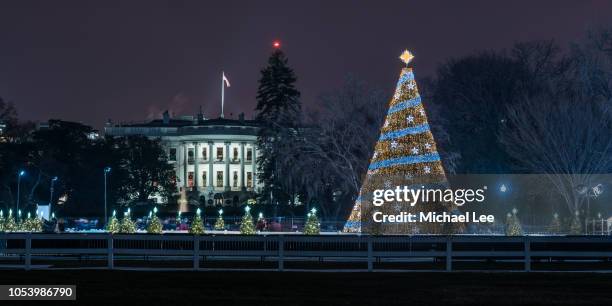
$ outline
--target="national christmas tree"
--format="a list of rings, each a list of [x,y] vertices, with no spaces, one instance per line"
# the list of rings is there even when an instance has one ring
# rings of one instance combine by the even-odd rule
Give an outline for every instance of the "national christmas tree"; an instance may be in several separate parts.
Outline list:
[[[385,214],[396,214],[402,212],[410,213],[451,211],[453,207],[451,203],[418,203],[412,207],[403,202],[386,203],[382,206],[376,207],[372,205],[372,194],[375,189],[393,189],[397,186],[416,188],[424,186],[428,188],[447,188],[447,181],[433,135],[430,130],[425,109],[419,93],[412,68],[406,67],[401,71],[395,92],[389,104],[384,124],[381,128],[379,137],[358,197],[344,229],[345,232],[390,233],[402,234],[423,233],[446,233],[459,230],[453,227],[430,223],[417,223],[420,225],[412,225],[408,223],[395,224],[383,223],[374,223],[371,216],[376,212],[381,212]],[[413,56],[407,49],[399,58],[407,65],[412,60]]]

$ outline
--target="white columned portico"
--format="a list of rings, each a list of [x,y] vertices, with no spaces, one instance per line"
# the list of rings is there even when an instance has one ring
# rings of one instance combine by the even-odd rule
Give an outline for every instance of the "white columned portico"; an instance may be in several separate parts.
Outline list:
[[[230,176],[230,156],[229,151],[231,142],[227,141],[225,143],[225,155],[224,153],[225,161],[225,167],[224,186],[224,190],[226,191],[230,191],[231,189],[229,180]]]
[[[207,156],[208,160],[208,172],[207,176],[208,180],[208,192],[212,192],[214,190],[213,179],[214,174],[213,173],[213,146],[214,142],[210,141],[208,143],[208,152]]]
[[[183,141],[182,143],[183,157],[183,186],[186,192],[188,189],[188,152],[187,143]]]
[[[240,145],[240,185],[241,191],[245,191],[246,190],[245,183],[245,174],[246,176],[245,169],[245,142],[241,142]]]
[[[200,182],[199,175],[199,153],[198,155],[199,148],[199,144],[198,142],[194,142],[194,184],[195,188],[194,190],[199,192],[199,180]]]
[[[257,158],[257,152],[255,143],[251,143],[252,147],[252,185],[253,191],[255,190],[257,179],[256,171],[257,169],[257,162],[256,164]]]

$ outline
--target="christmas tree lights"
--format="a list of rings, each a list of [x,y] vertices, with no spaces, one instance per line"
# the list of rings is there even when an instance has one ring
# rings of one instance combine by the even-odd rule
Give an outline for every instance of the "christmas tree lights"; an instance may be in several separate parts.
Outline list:
[[[426,185],[430,187],[435,186],[447,186],[447,181],[433,135],[430,130],[425,110],[417,86],[412,68],[406,67],[401,71],[394,95],[389,103],[387,114],[377,143],[358,197],[343,230],[346,232],[395,233],[407,234],[423,232],[432,233],[450,232],[447,228],[438,224],[425,224],[416,226],[409,224],[388,224],[372,222],[372,215],[375,211],[372,202],[372,194],[374,190],[384,188],[389,189],[399,186]],[[436,212],[452,210],[452,206],[447,203],[430,203],[408,207],[397,202],[375,209],[387,213],[410,212],[414,213],[431,211]],[[407,66],[414,56],[407,50],[399,57]]]
[[[131,233],[135,233],[136,229],[136,224],[131,219],[131,211],[128,207],[128,210],[125,212],[124,217],[121,222],[120,228],[120,232],[129,234]]]
[[[113,211],[112,217],[111,218],[106,226],[106,229],[109,233],[114,234],[119,233],[121,229],[121,226],[119,221],[116,216],[116,211]]]
[[[201,211],[199,207],[196,212],[196,214],[193,220],[189,229],[189,232],[194,235],[201,235],[205,233],[205,231],[202,218],[201,217]]]
[[[156,206],[150,214],[149,222],[147,226],[147,233],[156,234],[161,234],[163,229],[162,223],[155,213],[157,213],[157,209]]]
[[[307,215],[307,219],[303,232],[306,235],[318,235],[320,232],[320,224],[318,219],[316,215],[316,210],[314,207]]]
[[[246,205],[245,209],[245,213],[243,217],[242,218],[240,226],[240,233],[246,235],[251,235],[255,234],[255,227],[253,223],[253,219],[250,213],[250,207]]]
[[[513,208],[512,212],[507,214],[505,230],[506,236],[521,236],[523,235],[523,231],[519,220],[518,219],[517,214],[517,210]]]
[[[225,228],[224,220],[222,216],[223,212],[223,210],[221,209],[217,212],[219,212],[219,215],[217,219],[216,220],[214,227],[215,230],[224,230]]]

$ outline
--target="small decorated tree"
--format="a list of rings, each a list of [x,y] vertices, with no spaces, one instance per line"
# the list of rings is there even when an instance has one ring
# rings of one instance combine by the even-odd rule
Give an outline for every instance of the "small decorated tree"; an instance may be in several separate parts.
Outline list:
[[[548,228],[548,231],[552,234],[560,234],[562,230],[562,227],[561,222],[559,216],[557,213],[553,213],[553,218]]]
[[[5,221],[6,223],[5,219],[4,214],[2,210],[0,210],[0,232],[4,232],[5,230]]]
[[[250,214],[250,207],[246,205],[245,209],[245,213],[243,217],[242,218],[240,226],[240,233],[246,235],[251,235],[255,234],[255,228],[253,222],[252,216]]]
[[[506,235],[509,236],[522,236],[523,232],[519,221],[517,215],[517,210],[513,208],[512,213],[508,213],[506,221]]]
[[[150,215],[149,222],[147,226],[147,232],[153,234],[161,234],[163,229],[163,228],[162,224],[160,220],[157,216],[157,208],[155,207]]]
[[[574,216],[570,224],[570,234],[575,235],[582,235],[583,233],[583,227],[581,221],[580,223],[580,218],[579,213],[580,212],[576,211]]]
[[[215,223],[214,225],[214,229],[217,230],[224,230],[225,228],[224,220],[222,216],[223,212],[223,209],[220,209],[219,212],[218,218],[217,218]]]
[[[111,218],[106,226],[106,230],[110,233],[113,234],[119,233],[121,229],[121,225],[119,221],[116,216],[116,211],[113,211],[112,217]]]
[[[307,219],[306,224],[305,224],[303,233],[306,235],[318,235],[320,232],[320,224],[318,219],[316,215],[316,210],[317,209],[313,208],[310,213],[307,214]]]
[[[136,225],[134,221],[131,220],[131,211],[128,207],[128,209],[124,215],[124,217],[121,222],[120,228],[120,232],[123,233],[135,233],[136,229]]]
[[[17,218],[16,219],[16,223],[14,231],[19,231],[17,232],[25,231],[25,223],[23,219],[22,220],[22,215],[21,210],[18,210]]]
[[[12,214],[12,210],[10,208],[9,211],[8,215],[5,219],[4,224],[4,231],[7,232],[11,232],[16,231],[18,230],[17,225],[14,218]]]
[[[201,235],[205,233],[205,231],[202,218],[201,217],[201,211],[199,207],[196,212],[196,214],[191,225],[189,229],[189,232],[194,235]]]

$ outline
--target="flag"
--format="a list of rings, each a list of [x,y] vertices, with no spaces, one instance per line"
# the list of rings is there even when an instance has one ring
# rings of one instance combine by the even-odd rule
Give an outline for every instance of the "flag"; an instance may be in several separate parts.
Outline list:
[[[222,76],[223,80],[228,88],[229,86],[230,88],[230,85],[229,81],[226,77],[224,73],[225,72],[222,72]]]

